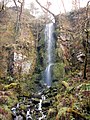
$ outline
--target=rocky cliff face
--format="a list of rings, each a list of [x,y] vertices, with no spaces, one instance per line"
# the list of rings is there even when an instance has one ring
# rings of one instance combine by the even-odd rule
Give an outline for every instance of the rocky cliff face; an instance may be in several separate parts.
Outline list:
[[[5,77],[7,74],[14,75],[32,74],[34,70],[36,61],[35,62],[36,58],[35,43],[35,39],[31,31],[30,26],[30,24],[32,18],[33,20],[33,16],[31,16],[31,19],[30,19],[27,14],[23,14],[21,22],[20,29],[18,33],[17,34],[15,30],[16,24],[16,11],[12,9],[7,9],[9,10],[0,12],[0,54],[1,52],[0,59],[0,75],[1,77]]]
[[[58,15],[57,32],[56,30],[58,38],[57,41],[57,48],[58,56],[64,60],[66,68],[71,67],[72,67],[72,70],[77,70],[75,69],[82,70],[82,72],[84,68],[85,56],[85,43],[87,39],[87,33],[85,32],[87,21],[86,23],[87,19],[86,12],[86,8],[82,8],[77,11],[73,11],[65,15],[64,14],[60,15]],[[90,38],[90,30],[88,26],[88,41]],[[90,14],[90,10],[89,8],[88,14]],[[88,25],[90,26],[90,21]],[[89,45],[89,41],[87,44]]]

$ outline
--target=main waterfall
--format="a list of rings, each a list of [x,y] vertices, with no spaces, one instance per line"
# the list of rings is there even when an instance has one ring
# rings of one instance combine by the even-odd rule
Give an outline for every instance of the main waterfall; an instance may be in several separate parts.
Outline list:
[[[46,50],[45,60],[46,68],[44,73],[45,77],[44,75],[45,80],[44,80],[47,85],[47,86],[51,86],[52,80],[52,66],[54,62],[55,58],[55,53],[54,55],[55,49],[55,43],[54,34],[55,26],[54,28],[54,23],[50,23],[46,25],[45,30],[45,52]]]

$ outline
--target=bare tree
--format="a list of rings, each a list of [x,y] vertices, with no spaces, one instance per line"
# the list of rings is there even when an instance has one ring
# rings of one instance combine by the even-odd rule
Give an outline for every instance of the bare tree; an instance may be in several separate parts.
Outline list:
[[[39,6],[52,15],[56,21],[56,18],[55,14],[51,12],[48,8],[47,6],[47,8],[42,5],[41,4],[38,0],[35,1],[39,4]]]
[[[18,0],[18,3],[20,3],[20,9],[19,11],[18,6],[16,0],[13,0],[17,10],[19,13],[19,22],[21,19],[21,17],[24,5],[24,0]]]
[[[21,18],[24,6],[24,0],[18,0],[18,1],[20,4],[20,12],[19,17],[19,21],[21,21]]]
[[[0,12],[4,10],[5,10],[6,6],[10,1],[11,0],[2,0],[0,3]]]
[[[16,32],[19,30],[20,26],[21,18],[24,6],[24,0],[17,0],[19,1],[13,0],[14,3],[16,7],[17,12],[17,16],[16,27]],[[17,2],[20,3],[20,7],[18,7]]]

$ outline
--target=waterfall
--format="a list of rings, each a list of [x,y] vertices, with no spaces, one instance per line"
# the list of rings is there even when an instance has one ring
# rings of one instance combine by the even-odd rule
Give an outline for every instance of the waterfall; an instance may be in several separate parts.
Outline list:
[[[44,75],[45,75],[44,77],[45,79],[45,83],[48,85],[46,86],[51,86],[52,80],[52,66],[54,62],[55,58],[55,54],[54,53],[55,49],[55,45],[54,32],[55,28],[54,30],[54,23],[50,23],[46,25],[45,30],[45,42],[46,56],[45,61],[46,67]]]

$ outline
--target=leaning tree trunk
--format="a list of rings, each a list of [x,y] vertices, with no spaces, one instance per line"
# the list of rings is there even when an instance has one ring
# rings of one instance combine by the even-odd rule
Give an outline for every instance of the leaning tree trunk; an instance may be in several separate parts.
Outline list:
[[[88,51],[88,46],[89,34],[88,28],[89,26],[89,20],[88,16],[89,4],[90,1],[88,1],[86,9],[86,16],[87,20],[86,25],[86,30],[85,28],[86,32],[85,30],[86,34],[86,39],[85,43],[86,41],[85,48],[85,58],[84,69],[83,78],[86,79],[87,79],[87,59],[88,55],[87,57]]]

